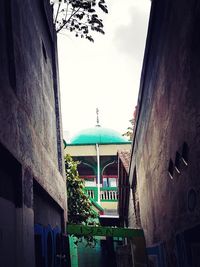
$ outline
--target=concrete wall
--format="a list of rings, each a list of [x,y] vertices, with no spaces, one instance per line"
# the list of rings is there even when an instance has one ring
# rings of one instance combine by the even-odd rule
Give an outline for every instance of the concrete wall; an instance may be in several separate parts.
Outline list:
[[[101,202],[101,207],[105,209],[106,210],[113,210],[113,212],[117,213],[117,210],[118,202],[110,202],[106,201],[108,202]]]
[[[67,145],[67,147],[65,149],[65,153],[69,154],[72,156],[96,156],[96,146],[94,145]],[[118,150],[127,150],[131,148],[131,144],[108,144],[102,145],[104,144],[99,144],[99,152],[101,156],[103,156],[116,155]]]
[[[189,1],[183,0],[167,1],[153,0],[147,43],[141,80],[141,85],[138,104],[138,116],[136,126],[136,132],[133,143],[132,160],[130,175],[130,180],[133,190],[130,196],[129,217],[129,226],[139,226],[144,229],[150,262],[150,266],[200,266],[199,254],[200,240],[200,182],[199,177],[200,167],[199,163],[200,151],[199,143],[200,139],[199,125],[200,121],[200,33],[199,29],[200,17],[200,2],[193,0]]]
[[[56,45],[56,37],[52,23],[52,11],[47,0],[26,1],[16,0],[5,0],[0,2],[0,34],[1,38],[0,47],[0,86],[1,90],[0,99],[0,151],[1,163],[0,172],[3,173],[0,178],[3,186],[7,186],[8,190],[6,196],[2,190],[0,197],[1,214],[5,214],[5,218],[1,217],[0,224],[1,263],[5,266],[34,266],[34,223],[39,223],[33,213],[40,210],[39,206],[34,210],[35,193],[33,187],[35,181],[49,196],[49,206],[53,200],[59,208],[57,214],[60,218],[59,224],[66,219],[66,190],[63,164],[61,126],[60,119],[59,90]],[[6,256],[8,246],[4,240],[10,238],[13,248],[8,252],[14,256],[10,257]],[[8,221],[13,224],[7,234],[5,228]],[[18,175],[9,172],[13,168],[18,170]],[[51,224],[51,220],[46,219],[46,225]],[[9,177],[9,185],[4,177]],[[64,231],[63,225],[57,225]],[[15,231],[16,237],[11,233]]]

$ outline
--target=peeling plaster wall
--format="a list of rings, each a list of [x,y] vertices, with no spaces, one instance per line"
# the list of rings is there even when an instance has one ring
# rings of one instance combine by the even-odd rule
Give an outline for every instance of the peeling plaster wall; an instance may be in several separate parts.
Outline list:
[[[135,138],[133,144],[131,169],[130,174],[130,183],[135,185],[135,191],[138,195],[139,207],[135,207],[132,194],[130,195],[129,216],[129,226],[137,227],[136,217],[138,216],[141,222],[140,226],[144,229],[147,247],[151,249],[157,247],[165,252],[158,255],[154,251],[158,258],[157,263],[150,262],[154,266],[195,266],[198,256],[194,249],[193,259],[188,253],[193,243],[200,244],[200,239],[196,240],[194,235],[199,236],[199,229],[194,227],[200,224],[200,182],[199,177],[200,167],[199,163],[200,149],[200,133],[199,129],[200,117],[200,34],[199,30],[200,16],[200,5],[198,1],[168,1],[154,0],[152,4],[152,8],[141,82],[138,106],[138,114]],[[168,170],[170,159],[174,165],[177,152],[182,156],[184,141],[188,146],[188,167],[180,160],[179,174],[173,167],[173,180],[169,175]],[[185,252],[182,248],[182,257],[179,252],[177,235],[182,234],[186,247]],[[186,242],[186,232],[193,228],[191,240]],[[159,247],[162,242],[164,247]],[[153,252],[149,252],[151,256]]]

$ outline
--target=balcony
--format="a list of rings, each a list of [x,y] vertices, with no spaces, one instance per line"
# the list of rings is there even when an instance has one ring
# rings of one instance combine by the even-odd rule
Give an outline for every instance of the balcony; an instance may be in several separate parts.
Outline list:
[[[118,200],[118,192],[117,187],[102,187],[104,188],[100,188],[100,201],[103,202],[117,202]],[[96,187],[85,187],[85,190],[88,195],[92,200],[97,201],[98,199],[98,188]]]

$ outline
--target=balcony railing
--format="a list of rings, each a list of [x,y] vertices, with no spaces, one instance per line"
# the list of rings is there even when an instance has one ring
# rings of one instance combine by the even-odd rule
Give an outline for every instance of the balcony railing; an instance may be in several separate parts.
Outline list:
[[[117,187],[106,187],[104,188],[100,188],[100,201],[105,202],[114,202],[118,201],[118,192]],[[97,187],[85,187],[85,190],[89,197],[95,201],[99,200],[98,199],[98,191]]]
[[[113,201],[117,201],[118,199],[118,194],[117,190],[109,189],[110,190],[104,189],[102,191],[101,189],[100,197],[101,201],[108,201],[106,200]]]
[[[94,190],[90,189],[87,190],[86,188],[86,191],[88,195],[90,198],[95,200],[96,194],[95,195],[96,192]]]

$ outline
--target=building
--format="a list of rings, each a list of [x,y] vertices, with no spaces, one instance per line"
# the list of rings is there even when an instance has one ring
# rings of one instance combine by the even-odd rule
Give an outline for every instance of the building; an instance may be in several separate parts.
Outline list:
[[[63,161],[59,91],[56,40],[56,36],[52,19],[52,9],[47,0],[23,1],[2,0],[0,4],[0,34],[1,38],[0,47],[0,85],[1,89],[0,100],[0,208],[0,265],[5,267],[66,266],[67,249],[61,247],[66,239],[61,238],[65,232],[66,212],[66,184],[64,174]]]
[[[129,178],[129,171],[130,159],[131,155],[130,150],[122,150],[118,151],[118,180],[119,178],[118,187],[118,191],[119,195],[118,204],[119,222],[120,226],[125,228],[128,227],[128,213],[129,195],[130,191]],[[122,246],[117,247],[117,267],[124,267],[133,266],[133,263],[131,251],[131,247],[130,242],[128,242],[127,238],[123,238],[122,242]]]
[[[161,267],[191,267],[200,266],[200,182],[199,177],[200,167],[199,163],[200,147],[199,115],[200,111],[200,92],[199,88],[200,80],[200,33],[198,27],[200,20],[200,1],[171,0],[167,1],[159,0],[153,0],[152,5],[149,26],[138,101],[137,117],[133,142],[131,163],[129,174],[130,192],[128,216],[128,227],[140,227],[144,229],[148,258],[148,266]]]
[[[118,210],[119,214],[119,223],[121,227],[128,228],[133,228],[133,225],[129,226],[129,217],[131,216],[129,212],[129,203],[134,200],[130,198],[130,191],[131,189],[129,179],[129,169],[130,165],[131,155],[130,151],[118,151],[118,174],[119,184],[118,188],[119,194]],[[146,245],[144,235],[140,236],[136,236],[132,239],[128,238],[123,238],[122,245],[117,248],[117,261],[118,267],[143,266],[147,266]],[[134,229],[140,229],[137,224],[134,224]],[[132,196],[135,197],[135,195]]]
[[[129,168],[131,155],[131,151],[129,150],[121,150],[119,151],[118,152],[118,180],[119,178],[118,187],[118,192],[119,196],[118,209],[120,224],[121,227],[128,227],[128,212],[129,196],[130,192],[129,173]]]
[[[69,143],[64,142],[66,146],[65,149],[65,153],[71,155],[75,161],[79,161],[78,169],[79,175],[85,180],[85,189],[93,204],[93,207],[100,215],[99,221],[101,226],[119,226],[119,218],[117,209],[118,203],[118,161],[117,152],[119,148],[124,149],[131,149],[131,143],[124,138],[117,132],[111,129],[105,128],[100,126],[97,119],[97,126],[92,128],[85,129],[76,134]],[[70,237],[70,246],[72,267],[83,266],[96,266],[100,267],[105,266],[116,267],[116,246],[122,243],[118,238],[106,237],[98,237],[95,248],[91,248],[85,247],[85,243],[79,244],[76,247],[73,243],[73,237]]]
[[[123,149],[127,149],[131,147],[131,143],[128,141],[117,132],[111,129],[105,128],[97,124],[97,126],[92,128],[82,130],[76,135],[72,138],[70,143],[65,147],[65,153],[70,154],[73,158],[75,160],[79,161],[78,170],[80,176],[84,179],[85,183],[85,188],[87,193],[91,199],[103,208],[103,214],[112,215],[117,215],[118,191],[117,192],[118,180],[118,163],[117,152],[119,148]]]

